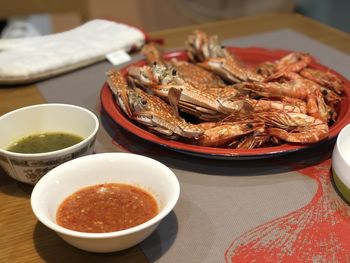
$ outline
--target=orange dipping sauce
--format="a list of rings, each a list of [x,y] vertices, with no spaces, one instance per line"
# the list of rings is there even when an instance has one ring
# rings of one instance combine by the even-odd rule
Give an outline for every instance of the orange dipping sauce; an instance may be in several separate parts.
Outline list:
[[[141,188],[126,184],[110,183],[106,184],[102,184],[86,187],[74,193],[68,197],[62,202],[57,211],[56,218],[57,223],[63,227],[73,230],[82,232],[101,233],[117,231],[133,227],[143,223],[156,216],[159,212],[157,201],[152,195]]]

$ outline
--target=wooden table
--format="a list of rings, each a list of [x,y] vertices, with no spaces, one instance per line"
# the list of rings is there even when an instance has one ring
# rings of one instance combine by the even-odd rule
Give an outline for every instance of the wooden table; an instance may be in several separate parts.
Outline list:
[[[95,254],[83,252],[68,245],[53,232],[37,222],[30,208],[30,195],[32,187],[18,183],[7,176],[4,172],[0,170],[0,262],[72,262],[101,262],[148,262],[138,246],[121,252],[108,254]],[[184,39],[195,29],[200,29],[209,34],[217,34],[221,39],[237,37],[267,31],[276,30],[282,28],[291,28],[317,40],[347,53],[350,53],[350,35],[319,23],[315,21],[297,14],[268,15],[216,22],[149,33],[152,38],[163,38],[165,42],[165,48],[169,48],[183,46]],[[23,106],[46,102],[44,98],[35,85],[14,87],[0,87],[0,115]]]

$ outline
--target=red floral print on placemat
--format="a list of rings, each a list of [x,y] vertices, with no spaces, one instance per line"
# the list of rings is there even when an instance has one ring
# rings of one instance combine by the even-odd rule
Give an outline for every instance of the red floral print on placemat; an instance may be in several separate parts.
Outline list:
[[[319,164],[311,167],[296,170],[298,172],[315,180],[317,184],[317,190],[310,203],[298,210],[259,226],[247,232],[235,239],[226,251],[225,256],[226,262],[350,262],[350,210],[348,204],[342,200],[340,196],[336,193],[332,184],[331,168],[331,161],[327,160]]]

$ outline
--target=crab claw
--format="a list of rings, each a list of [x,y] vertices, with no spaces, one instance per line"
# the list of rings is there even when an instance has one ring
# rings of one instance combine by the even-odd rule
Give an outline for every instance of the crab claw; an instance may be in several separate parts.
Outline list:
[[[263,77],[257,74],[252,70],[243,65],[241,61],[235,55],[230,53],[225,47],[221,45],[218,36],[214,35],[209,37],[204,33],[198,30],[191,34],[186,42],[187,50],[190,60],[197,62],[201,62],[197,64],[206,69],[215,73],[220,76],[227,81],[231,83],[237,83],[243,81],[262,81]]]
[[[125,79],[121,73],[117,70],[111,70],[107,72],[108,79],[107,82],[109,85],[111,90],[115,96],[117,102],[128,117],[132,118],[132,112],[129,104],[128,97],[128,92],[129,88]]]

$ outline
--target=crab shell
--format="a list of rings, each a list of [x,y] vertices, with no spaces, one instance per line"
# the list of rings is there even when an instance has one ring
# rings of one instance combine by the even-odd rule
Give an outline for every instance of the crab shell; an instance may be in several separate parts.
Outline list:
[[[128,86],[126,80],[119,71],[108,71],[108,79],[109,87],[115,95],[116,101],[123,111],[131,118],[139,123],[145,125],[149,128],[167,136],[172,136],[175,134],[182,137],[193,138],[197,137],[203,133],[203,129],[193,124],[187,122],[182,118],[177,115],[173,108],[161,99],[153,95],[147,93],[138,88]]]

